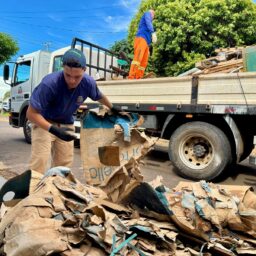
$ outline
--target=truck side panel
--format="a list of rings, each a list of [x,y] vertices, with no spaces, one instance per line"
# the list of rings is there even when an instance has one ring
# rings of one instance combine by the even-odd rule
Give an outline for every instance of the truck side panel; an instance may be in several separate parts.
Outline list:
[[[190,104],[191,100],[191,89],[192,91],[191,78],[189,77],[176,77],[174,78],[159,78],[155,79],[133,80],[126,80],[106,81],[97,83],[100,89],[103,93],[109,97],[110,101],[114,103],[143,104]],[[88,98],[88,102],[90,101]]]
[[[127,80],[119,80],[102,82],[98,82],[98,85],[104,94],[108,96],[113,103],[126,104],[136,104],[140,105],[145,104],[163,104],[168,105],[172,104],[179,105],[191,104],[208,105],[256,105],[256,72],[244,72],[246,73],[232,74],[218,74],[193,78],[189,76],[185,77],[153,78],[155,79]]]
[[[256,104],[256,88],[255,84],[256,80],[256,72],[247,72],[245,73],[223,74],[219,74],[204,76],[200,76],[198,79],[198,95],[197,104],[225,104],[254,105]]]

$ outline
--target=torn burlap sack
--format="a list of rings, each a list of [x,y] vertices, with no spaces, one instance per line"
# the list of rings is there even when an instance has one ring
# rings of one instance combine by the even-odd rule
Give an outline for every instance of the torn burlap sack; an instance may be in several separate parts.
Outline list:
[[[115,202],[126,188],[126,185],[130,183],[134,184],[137,180],[139,183],[142,179],[139,171],[138,160],[146,154],[156,141],[148,137],[136,128],[143,123],[143,119],[140,115],[133,113],[115,116],[110,114],[106,111],[99,113],[91,111],[84,117],[82,124],[80,141],[81,153],[81,158],[87,184],[100,186],[111,198]]]

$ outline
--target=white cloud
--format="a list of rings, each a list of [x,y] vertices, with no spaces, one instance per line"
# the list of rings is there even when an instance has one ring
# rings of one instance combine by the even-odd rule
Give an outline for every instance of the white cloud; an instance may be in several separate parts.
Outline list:
[[[124,7],[130,10],[130,12],[134,13],[137,12],[139,4],[141,3],[141,0],[120,0],[120,4]]]
[[[109,16],[105,18],[105,21],[109,27],[113,32],[126,32],[128,29],[130,22],[130,20],[123,16],[119,16],[111,17],[113,16]]]
[[[62,22],[63,20],[60,16],[51,14],[48,14],[48,17],[54,21],[57,22]]]
[[[61,39],[66,38],[61,34],[53,33],[50,31],[45,32],[49,35],[49,36],[54,37],[58,39]]]
[[[108,22],[111,22],[113,19],[113,17],[111,16],[107,16],[105,20]]]
[[[105,20],[105,21],[111,29],[112,27],[113,32],[127,32],[128,29],[133,15],[138,11],[139,4],[141,3],[141,0],[119,0],[119,3],[123,8],[124,6],[123,10],[125,14],[121,16],[122,15],[116,16],[108,16]]]

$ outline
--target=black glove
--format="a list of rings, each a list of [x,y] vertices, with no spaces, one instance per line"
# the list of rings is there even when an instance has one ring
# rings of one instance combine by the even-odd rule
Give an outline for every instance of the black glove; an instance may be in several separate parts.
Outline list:
[[[112,106],[111,111],[114,115],[118,115],[120,113],[124,111],[120,108],[122,107],[116,106]]]
[[[51,125],[49,129],[49,132],[61,139],[65,141],[71,141],[77,139],[77,138],[74,134],[70,134],[69,131],[72,131],[73,133],[73,130],[69,128],[64,127],[60,127],[60,128],[53,125]]]

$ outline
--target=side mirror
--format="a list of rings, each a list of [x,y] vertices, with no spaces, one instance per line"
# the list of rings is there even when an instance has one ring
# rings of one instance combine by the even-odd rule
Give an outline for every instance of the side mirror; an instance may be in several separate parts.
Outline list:
[[[9,65],[4,65],[3,73],[3,77],[4,81],[10,80],[9,79]]]

